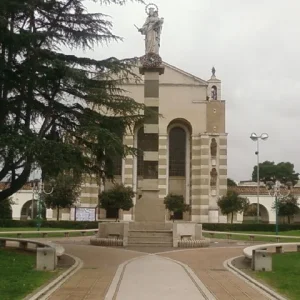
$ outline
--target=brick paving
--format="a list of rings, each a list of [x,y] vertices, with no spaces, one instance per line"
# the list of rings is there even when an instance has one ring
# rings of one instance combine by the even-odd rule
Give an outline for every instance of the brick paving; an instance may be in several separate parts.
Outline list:
[[[66,241],[66,243],[62,242],[61,242],[65,248],[66,253],[73,255],[83,260],[84,266],[61,286],[49,299],[54,300],[100,300],[104,298],[119,265],[126,261],[136,257],[144,255],[143,253],[125,251],[121,249],[109,248],[105,248],[87,245],[75,245],[70,242]]]
[[[59,240],[65,248],[66,252],[82,259],[84,263],[84,267],[66,281],[49,299],[54,300],[102,300],[105,296],[112,280],[119,265],[126,261],[136,257],[147,255],[146,252],[151,253],[156,253],[160,252],[158,256],[167,257],[176,260],[188,265],[213,295],[219,300],[263,300],[270,299],[224,268],[223,263],[226,259],[241,255],[244,247],[238,246],[204,248],[204,249],[183,250],[162,253],[165,251],[170,251],[171,249],[152,248],[148,249],[144,248],[142,252],[128,251],[118,248],[105,248],[88,245],[86,238],[74,240],[70,239]],[[142,250],[133,248],[131,250]]]
[[[244,281],[223,267],[223,262],[230,258],[242,255],[242,249],[245,247],[229,247],[227,248],[211,248],[192,250],[173,252],[160,254],[161,256],[170,258],[181,262],[188,265],[213,295],[219,300],[264,300],[269,299]]]

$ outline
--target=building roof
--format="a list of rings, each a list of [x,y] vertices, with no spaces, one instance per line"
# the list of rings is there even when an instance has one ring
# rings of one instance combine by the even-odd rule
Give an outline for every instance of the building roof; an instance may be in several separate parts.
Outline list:
[[[172,69],[174,71],[192,79],[197,82],[198,82],[202,85],[208,86],[208,82],[202,79],[201,78],[194,75],[176,67],[163,61],[163,65],[168,68]]]
[[[30,184],[31,183],[28,183],[24,185],[20,190],[31,190],[32,188]],[[7,182],[0,182],[0,190],[2,190],[6,188],[8,184]]]
[[[230,187],[227,189],[232,190],[237,192],[241,195],[256,195],[257,193],[257,187],[255,186],[238,186],[234,187]],[[298,195],[300,195],[300,187],[295,187],[291,189],[291,194]],[[268,191],[267,191],[266,187],[262,186],[260,188],[260,195],[269,195]]]

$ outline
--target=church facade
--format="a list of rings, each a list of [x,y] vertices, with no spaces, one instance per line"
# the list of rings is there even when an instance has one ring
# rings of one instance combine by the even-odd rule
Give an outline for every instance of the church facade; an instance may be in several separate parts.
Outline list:
[[[227,189],[227,135],[225,127],[225,102],[222,98],[221,81],[216,78],[214,68],[210,80],[203,80],[164,62],[164,74],[160,76],[159,87],[159,112],[161,116],[158,122],[158,196],[163,201],[166,195],[171,194],[183,195],[186,203],[190,205],[190,211],[180,217],[186,221],[217,223],[222,222],[227,222],[227,217],[222,216],[217,205],[218,198],[226,193]],[[143,158],[141,154],[135,157],[129,156],[121,160],[116,169],[115,180],[133,188],[138,198],[143,175]],[[98,203],[98,197],[99,187],[94,180],[90,179],[83,185],[80,201],[80,207],[96,207]],[[124,144],[141,149],[147,141],[143,126],[137,126],[132,133],[128,133],[124,138]],[[144,87],[143,79],[140,83],[129,82],[123,84],[122,88],[127,91],[129,96],[139,102],[144,103]],[[135,221],[135,206],[130,212],[120,212],[120,219],[128,221]],[[114,213],[100,209],[98,213],[98,219],[115,218]],[[113,184],[109,182],[99,189],[110,189]],[[165,211],[165,220],[169,219],[168,211]],[[139,74],[138,67],[135,72]],[[135,204],[138,199],[134,199]]]

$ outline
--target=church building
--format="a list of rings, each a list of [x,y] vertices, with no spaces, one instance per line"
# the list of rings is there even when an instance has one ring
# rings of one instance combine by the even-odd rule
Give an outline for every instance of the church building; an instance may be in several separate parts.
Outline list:
[[[227,135],[225,127],[225,102],[222,98],[221,82],[216,76],[214,67],[210,79],[204,80],[177,68],[163,61],[164,72],[159,78],[159,95],[149,93],[147,101],[154,103],[159,97],[159,112],[161,116],[158,121],[158,145],[152,145],[158,148],[158,196],[162,201],[169,194],[183,195],[186,203],[190,205],[190,211],[176,217],[188,221],[207,223],[227,223],[227,216],[222,216],[217,204],[218,198],[227,192]],[[116,169],[116,181],[132,188],[137,193],[133,203],[137,203],[143,177],[143,152],[135,157],[129,156],[124,159],[120,159]],[[97,207],[99,187],[92,179],[83,185],[79,207]],[[124,136],[124,144],[143,150],[144,145],[156,143],[148,140],[143,126],[137,126],[132,133]],[[128,81],[121,87],[127,91],[129,96],[138,102],[143,103],[145,98],[144,79],[142,75],[142,81],[138,83]],[[104,219],[114,218],[119,213],[120,220],[131,221],[136,221],[136,204],[131,211],[123,212],[106,211],[101,209],[98,212],[98,219]],[[113,183],[109,182],[103,188],[110,189]],[[165,220],[169,220],[170,215],[164,210]],[[143,214],[155,214],[155,211],[147,210]],[[135,73],[140,76],[138,67]]]

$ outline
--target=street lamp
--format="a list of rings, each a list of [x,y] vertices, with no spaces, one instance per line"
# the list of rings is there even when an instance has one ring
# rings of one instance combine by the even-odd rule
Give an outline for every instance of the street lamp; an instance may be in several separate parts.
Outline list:
[[[255,153],[257,156],[257,223],[259,223],[259,207],[260,203],[259,202],[260,186],[260,182],[259,165],[259,141],[260,139],[264,141],[268,139],[268,137],[269,137],[267,133],[262,133],[259,137],[256,133],[252,133],[250,137],[253,142],[254,140],[257,144],[257,149]]]
[[[280,181],[276,180],[275,183],[272,181],[267,182],[267,188],[270,196],[275,197],[275,201],[276,227],[276,234],[277,236],[279,231],[278,220],[278,202],[283,199],[289,196],[290,192],[290,187],[291,189],[292,183],[290,182],[285,183],[287,184],[281,184]]]
[[[53,193],[53,188],[52,186],[50,191],[46,191],[45,188],[45,186],[42,180],[36,179],[31,182],[32,186],[33,197],[32,208],[32,219],[33,217],[34,201],[36,197],[35,197],[36,195],[38,200],[37,211],[37,227],[38,231],[40,230],[42,217],[42,211],[41,207],[42,201],[42,194],[51,195],[49,194]]]

